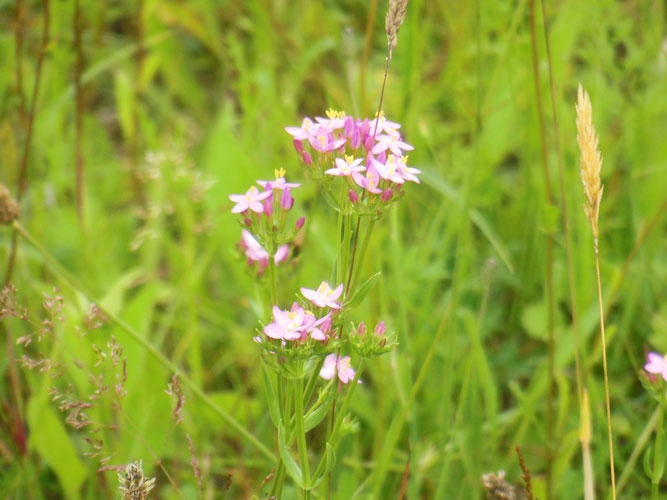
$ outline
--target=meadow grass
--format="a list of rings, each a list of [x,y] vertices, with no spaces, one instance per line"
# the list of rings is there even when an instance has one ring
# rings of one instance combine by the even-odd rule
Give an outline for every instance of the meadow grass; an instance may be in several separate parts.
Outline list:
[[[0,397],[0,491],[8,498],[96,498],[117,496],[117,473],[97,471],[104,456],[112,466],[142,460],[146,478],[155,477],[154,498],[244,498],[268,496],[278,449],[264,394],[260,352],[252,340],[259,322],[270,319],[272,301],[267,283],[248,270],[237,246],[241,234],[227,198],[283,166],[291,180],[304,182],[293,211],[308,218],[295,265],[277,270],[280,290],[288,297],[333,275],[338,252],[333,212],[307,177],[284,129],[331,107],[369,118],[377,111],[385,71],[386,43],[384,2],[222,1],[97,3],[90,0],[17,2],[0,2],[0,181],[20,203],[19,224],[0,228],[0,270],[10,260],[17,300],[33,323],[3,316]],[[533,2],[457,2],[411,0],[392,56],[382,108],[415,147],[409,162],[422,170],[421,180],[374,228],[364,257],[355,263],[360,283],[380,270],[383,277],[350,319],[385,320],[400,342],[396,351],[367,362],[350,406],[332,477],[333,498],[485,498],[481,476],[499,471],[519,491],[522,471],[514,449],[520,446],[535,498],[611,498],[608,432],[613,432],[617,498],[659,498],[661,483],[646,476],[642,464],[647,453],[655,466],[654,435],[664,417],[640,382],[646,351],[667,353],[667,268],[664,263],[667,83],[665,6],[659,2],[562,2],[546,5],[550,59],[546,51],[541,5]],[[92,437],[73,430],[48,393],[54,383],[86,397],[93,389],[79,363],[92,368],[99,359],[90,344],[106,352],[113,334],[127,359],[126,397],[91,409],[89,417],[104,424],[104,454],[90,458]],[[590,226],[583,211],[574,105],[579,81],[588,91],[605,161],[599,239],[600,307]],[[42,342],[15,345],[49,317],[41,304],[56,286],[63,312]],[[58,362],[59,379],[19,366],[23,354]],[[172,413],[178,403],[164,391],[178,373],[185,397],[180,424]],[[100,309],[100,328],[84,328],[93,302]],[[102,374],[111,384],[123,371],[103,363]],[[611,414],[609,427],[602,365],[605,354]],[[299,498],[296,488],[286,479],[282,498]],[[324,442],[325,430],[308,433],[309,442]],[[602,321],[606,327],[606,351],[598,335]],[[531,5],[537,29],[531,38]],[[315,494],[326,498],[325,482]]]

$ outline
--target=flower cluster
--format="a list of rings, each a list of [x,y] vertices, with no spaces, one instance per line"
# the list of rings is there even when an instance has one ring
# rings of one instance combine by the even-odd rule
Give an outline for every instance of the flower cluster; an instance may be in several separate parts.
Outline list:
[[[386,326],[384,321],[380,321],[372,333],[368,331],[364,322],[362,320],[356,328],[352,323],[349,333],[350,342],[352,346],[362,357],[367,358],[381,355],[391,350],[396,344],[394,336],[386,334]]]
[[[249,266],[258,261],[259,275],[263,272],[269,262],[269,258],[273,257],[276,264],[287,260],[289,253],[288,243],[292,241],[305,222],[303,217],[299,218],[293,227],[286,227],[286,221],[287,215],[294,205],[294,199],[292,195],[292,189],[298,188],[300,184],[287,182],[285,178],[285,169],[275,170],[275,180],[271,181],[257,180],[257,184],[262,187],[262,191],[255,186],[251,186],[245,194],[229,194],[229,199],[235,203],[231,213],[240,214],[243,218],[243,225],[247,228],[243,231],[240,245],[248,259]]]
[[[305,342],[310,338],[322,342],[326,341],[332,328],[332,314],[341,308],[338,300],[343,290],[342,283],[333,290],[325,280],[316,290],[301,288],[302,295],[323,315],[318,319],[315,312],[306,309],[295,302],[289,310],[282,310],[274,304],[273,311],[273,322],[269,324],[263,329],[263,333],[268,337],[275,340]]]
[[[286,131],[293,137],[293,143],[313,179],[321,183],[329,195],[328,199],[340,211],[350,204],[355,212],[366,215],[374,215],[393,200],[404,196],[403,187],[406,181],[419,183],[418,175],[420,171],[407,165],[408,156],[404,154],[415,149],[404,141],[399,131],[401,125],[387,120],[382,112],[374,120],[354,118],[338,111],[327,110],[327,118],[316,117],[314,121],[309,118],[303,120],[301,127],[286,127]],[[331,189],[332,178],[345,178],[348,201],[340,197]]]

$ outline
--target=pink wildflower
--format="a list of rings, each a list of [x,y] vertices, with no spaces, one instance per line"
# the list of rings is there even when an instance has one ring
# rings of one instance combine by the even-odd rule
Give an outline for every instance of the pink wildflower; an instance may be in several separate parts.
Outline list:
[[[330,175],[341,176],[350,176],[354,172],[363,172],[366,168],[360,165],[363,159],[355,159],[351,156],[346,156],[345,159],[341,158],[336,158],[335,163],[336,167],[326,170],[325,173]]]
[[[257,180],[256,182],[260,185],[266,187],[267,185],[274,189],[283,190],[287,188],[297,188],[302,184],[296,183],[290,183],[286,182],[285,177],[285,170],[281,168],[274,171],[275,176],[275,180],[271,181]]]
[[[377,143],[373,148],[371,153],[376,154],[389,149],[395,156],[401,156],[403,151],[409,151],[414,150],[414,147],[402,141],[400,133],[396,132],[392,132],[389,134],[384,134],[376,136]]]
[[[308,139],[312,147],[316,150],[324,153],[333,151],[341,147],[346,143],[347,139],[334,139],[334,138],[329,129],[324,126],[320,126],[315,135],[309,135]]]
[[[353,190],[351,188],[348,192],[348,195],[351,202],[354,206],[358,201],[358,197],[357,193]]]
[[[343,286],[342,282],[336,289],[331,289],[330,285],[324,280],[316,290],[301,288],[301,292],[305,298],[319,307],[329,307],[333,309],[341,309],[340,305],[335,301],[339,298],[343,291]]]
[[[235,207],[232,209],[232,213],[239,213],[244,212],[249,209],[257,213],[263,213],[263,204],[260,202],[272,195],[272,191],[265,191],[260,194],[258,190],[255,186],[251,186],[245,195],[239,195],[233,194],[228,196],[230,200],[236,203]]]
[[[315,124],[313,122],[310,118],[304,118],[303,122],[301,127],[285,127],[285,129],[289,134],[293,136],[295,140],[303,140],[308,139],[309,135],[311,134]]]
[[[356,183],[368,191],[375,194],[379,194],[383,191],[378,188],[380,176],[375,166],[371,164],[367,169],[365,177],[358,173],[355,176],[353,173],[353,178]]]
[[[644,367],[647,372],[654,374],[660,374],[666,382],[667,380],[667,358],[656,353],[650,352],[647,357],[647,362]]]
[[[379,336],[377,337],[382,337],[384,334],[386,330],[386,328],[384,320],[382,320],[377,326],[375,330],[375,335]]]
[[[370,134],[381,134],[384,132],[390,133],[395,131],[401,127],[400,123],[391,122],[386,119],[383,112],[381,112],[379,118],[379,124],[377,119],[373,119],[373,120],[369,122],[369,126]],[[377,132],[376,129],[376,122],[377,124]]]
[[[405,182],[404,178],[399,170],[400,158],[392,154],[391,153],[384,164],[374,159],[373,158],[372,162],[381,177],[397,184],[401,184]]]
[[[295,340],[301,338],[302,325],[306,314],[303,308],[299,306],[295,303],[290,311],[282,311],[278,306],[273,306],[273,314],[274,322],[267,325],[264,329],[264,333],[269,337],[274,339]]]
[[[351,366],[350,357],[346,356],[342,358],[337,358],[335,354],[331,354],[326,357],[322,368],[320,371],[320,377],[329,380],[333,379],[337,372],[340,381],[345,384],[353,380],[356,374],[355,370]]]
[[[420,174],[422,172],[420,170],[415,168],[407,167],[407,156],[402,157],[396,157],[397,165],[397,169],[402,178],[408,181],[414,182],[418,184],[420,183],[419,179],[416,176],[416,174]]]

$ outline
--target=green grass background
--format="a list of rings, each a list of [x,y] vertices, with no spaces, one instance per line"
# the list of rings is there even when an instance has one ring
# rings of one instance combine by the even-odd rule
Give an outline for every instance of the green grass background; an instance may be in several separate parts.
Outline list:
[[[241,234],[227,198],[284,166],[290,179],[306,180],[284,128],[332,107],[357,116],[372,116],[377,107],[385,59],[384,2],[314,0],[82,2],[84,66],[83,154],[85,165],[85,224],[81,227],[76,214],[73,0],[51,1],[50,38],[43,65],[28,166],[28,187],[21,205],[21,223],[108,308],[126,320],[271,449],[276,444],[264,397],[253,329],[270,315],[266,288],[247,272],[236,246]],[[546,204],[533,73],[528,0],[461,2],[411,0],[389,73],[383,109],[415,147],[409,162],[423,171],[422,180],[377,226],[361,276],[383,271],[382,280],[354,317],[372,324],[383,318],[401,342],[396,352],[371,361],[351,407],[357,431],[343,440],[333,481],[336,498],[396,498],[409,460],[408,498],[482,499],[481,473],[502,469],[518,484],[520,471],[513,447],[521,446],[540,498],[545,498],[547,377],[546,234],[555,229],[556,367],[554,498],[584,498],[566,261],[560,213]],[[647,348],[667,353],[667,272],[664,207],[667,182],[667,17],[664,1],[571,1],[548,2],[547,13],[566,186],[582,347],[593,420],[593,465],[600,499],[609,491],[608,462],[594,257],[590,232],[583,210],[574,110],[578,82],[590,91],[603,159],[600,253],[603,294],[608,308],[608,358],[617,472],[630,474],[620,498],[648,498],[650,484],[639,461],[627,464],[655,406],[638,380]],[[147,473],[158,476],[157,498],[178,498],[147,449],[155,450],[186,498],[198,497],[185,434],[191,435],[209,489],[220,499],[231,477],[228,499],[262,495],[269,487],[259,485],[273,466],[187,390],[183,423],[174,429],[166,386],[172,375],[112,322],[80,339],[72,334],[88,310],[88,302],[61,279],[32,246],[20,240],[14,280],[19,302],[40,320],[42,295],[57,287],[65,302],[66,320],[57,326],[55,337],[13,353],[62,360],[65,380],[83,395],[93,392],[72,358],[94,363],[90,343],[103,347],[114,334],[128,358],[127,396],[122,404],[134,427],[121,417],[118,430],[104,430],[106,452],[114,465],[143,457]],[[116,496],[115,473],[96,474],[97,462],[82,456],[90,447],[69,427],[46,391],[53,382],[43,375],[20,368],[19,412],[28,427],[28,452],[24,457],[12,439],[8,417],[0,420],[0,438],[7,451],[0,459],[0,490],[9,498],[96,498]],[[286,306],[300,286],[313,287],[330,276],[335,262],[335,215],[310,183],[294,191],[296,215],[307,215],[306,235],[296,266],[280,269],[280,294]],[[15,1],[0,2],[0,181],[15,190],[26,136],[16,79]],[[22,92],[30,105],[44,17],[42,2],[23,0]],[[559,186],[543,26],[538,22],[539,77],[545,104],[551,185]],[[13,404],[8,346],[30,329],[20,321],[5,320],[2,343],[0,396],[5,417]],[[415,403],[406,408],[412,386],[451,300],[452,311]],[[0,263],[8,259],[12,229],[1,228]],[[657,216],[656,222],[622,272],[643,226]],[[93,411],[97,419],[110,423],[119,416],[108,406]],[[317,430],[308,436],[316,446],[324,435]],[[400,415],[407,417],[399,434],[395,427]]]

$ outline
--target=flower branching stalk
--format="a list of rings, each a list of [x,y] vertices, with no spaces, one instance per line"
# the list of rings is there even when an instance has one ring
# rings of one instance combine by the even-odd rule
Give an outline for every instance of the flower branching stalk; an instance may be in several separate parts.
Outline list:
[[[600,178],[602,159],[598,145],[599,138],[593,125],[592,114],[592,105],[588,94],[579,84],[577,97],[576,112],[577,139],[581,153],[580,167],[585,196],[584,210],[591,226],[594,240],[594,244],[600,318],[600,328],[602,348],[606,409],[607,419],[612,499],[616,500],[615,470],[614,466],[613,443],[607,362],[603,304],[602,299],[598,244],[599,232],[598,227],[599,209],[603,191]]]

